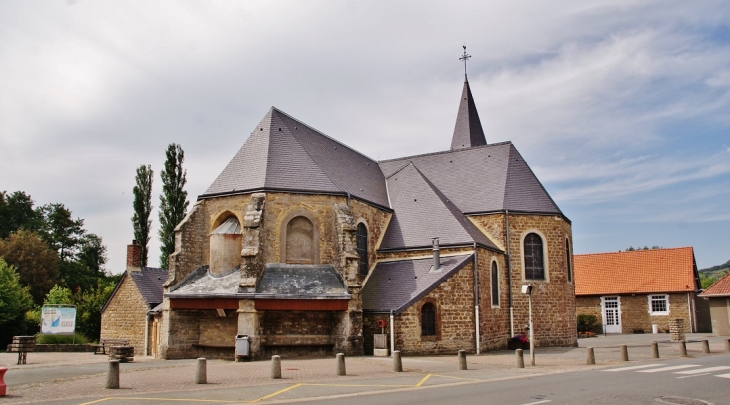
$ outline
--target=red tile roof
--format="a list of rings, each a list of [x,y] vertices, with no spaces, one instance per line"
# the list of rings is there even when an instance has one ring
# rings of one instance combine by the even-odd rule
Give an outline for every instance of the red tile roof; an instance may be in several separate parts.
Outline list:
[[[701,297],[705,297],[720,296],[718,297],[726,296],[730,296],[730,273],[728,273],[709,287],[702,293],[700,295]]]
[[[594,295],[640,293],[681,292],[695,291],[695,261],[692,247],[628,251],[624,252],[575,255],[574,260],[575,287],[576,295]]]

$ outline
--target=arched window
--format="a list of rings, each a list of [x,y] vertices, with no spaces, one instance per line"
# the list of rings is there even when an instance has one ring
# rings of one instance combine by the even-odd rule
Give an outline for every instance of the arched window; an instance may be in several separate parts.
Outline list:
[[[285,249],[286,254],[285,263],[302,264],[314,264],[316,247],[314,237],[314,227],[311,221],[307,218],[303,216],[297,216],[290,220],[286,227],[286,245]]]
[[[543,249],[543,242],[541,237],[535,233],[529,233],[524,240],[524,265],[525,279],[530,280],[545,280]]]
[[[431,336],[436,335],[436,313],[434,305],[431,303],[427,303],[422,306],[421,311],[421,328],[422,326],[421,335],[424,336]]]
[[[570,245],[568,239],[566,239],[565,247],[566,253],[567,278],[568,282],[572,282],[572,271],[571,260]]]
[[[491,268],[491,288],[492,302],[492,306],[499,306],[499,284],[498,269],[496,261],[493,261]]]
[[[356,250],[359,257],[359,276],[367,276],[369,264],[368,261],[367,233],[367,229],[364,223],[359,223],[357,227],[357,233]]]

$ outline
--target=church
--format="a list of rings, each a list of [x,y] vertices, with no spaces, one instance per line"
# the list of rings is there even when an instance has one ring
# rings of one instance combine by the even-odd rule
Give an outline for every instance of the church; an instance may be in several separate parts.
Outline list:
[[[570,220],[561,211],[511,142],[487,143],[466,75],[450,145],[444,136],[444,151],[377,162],[272,106],[230,162],[195,203],[176,229],[176,250],[170,257],[166,281],[156,284],[161,302],[141,308],[145,318],[140,325],[145,354],[168,359],[204,357],[234,359],[236,338],[246,337],[250,359],[264,359],[273,355],[300,356],[373,354],[375,335],[385,336],[386,350],[400,350],[403,355],[471,353],[505,349],[511,337],[528,333],[528,298],[520,289],[530,283],[535,346],[573,346],[577,344],[575,294],[572,270],[572,232]],[[107,316],[102,326],[102,337],[116,337],[113,317]],[[104,310],[124,305],[112,295]]]

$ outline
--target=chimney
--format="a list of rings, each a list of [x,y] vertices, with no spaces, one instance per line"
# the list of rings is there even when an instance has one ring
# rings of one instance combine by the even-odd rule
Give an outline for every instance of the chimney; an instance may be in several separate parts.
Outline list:
[[[127,245],[127,263],[126,268],[127,272],[134,271],[141,271],[141,264],[142,246],[138,244],[136,240],[133,240],[131,245]]]
[[[438,270],[441,266],[440,261],[439,238],[438,237],[434,237],[433,239],[432,237],[433,247],[433,255],[434,263],[433,268],[434,270]]]

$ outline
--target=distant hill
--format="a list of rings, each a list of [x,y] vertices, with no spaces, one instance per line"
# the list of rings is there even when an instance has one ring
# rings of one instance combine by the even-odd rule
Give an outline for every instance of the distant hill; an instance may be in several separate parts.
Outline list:
[[[701,274],[707,277],[717,277],[721,276],[730,271],[730,259],[728,261],[722,264],[703,269],[698,270]]]

